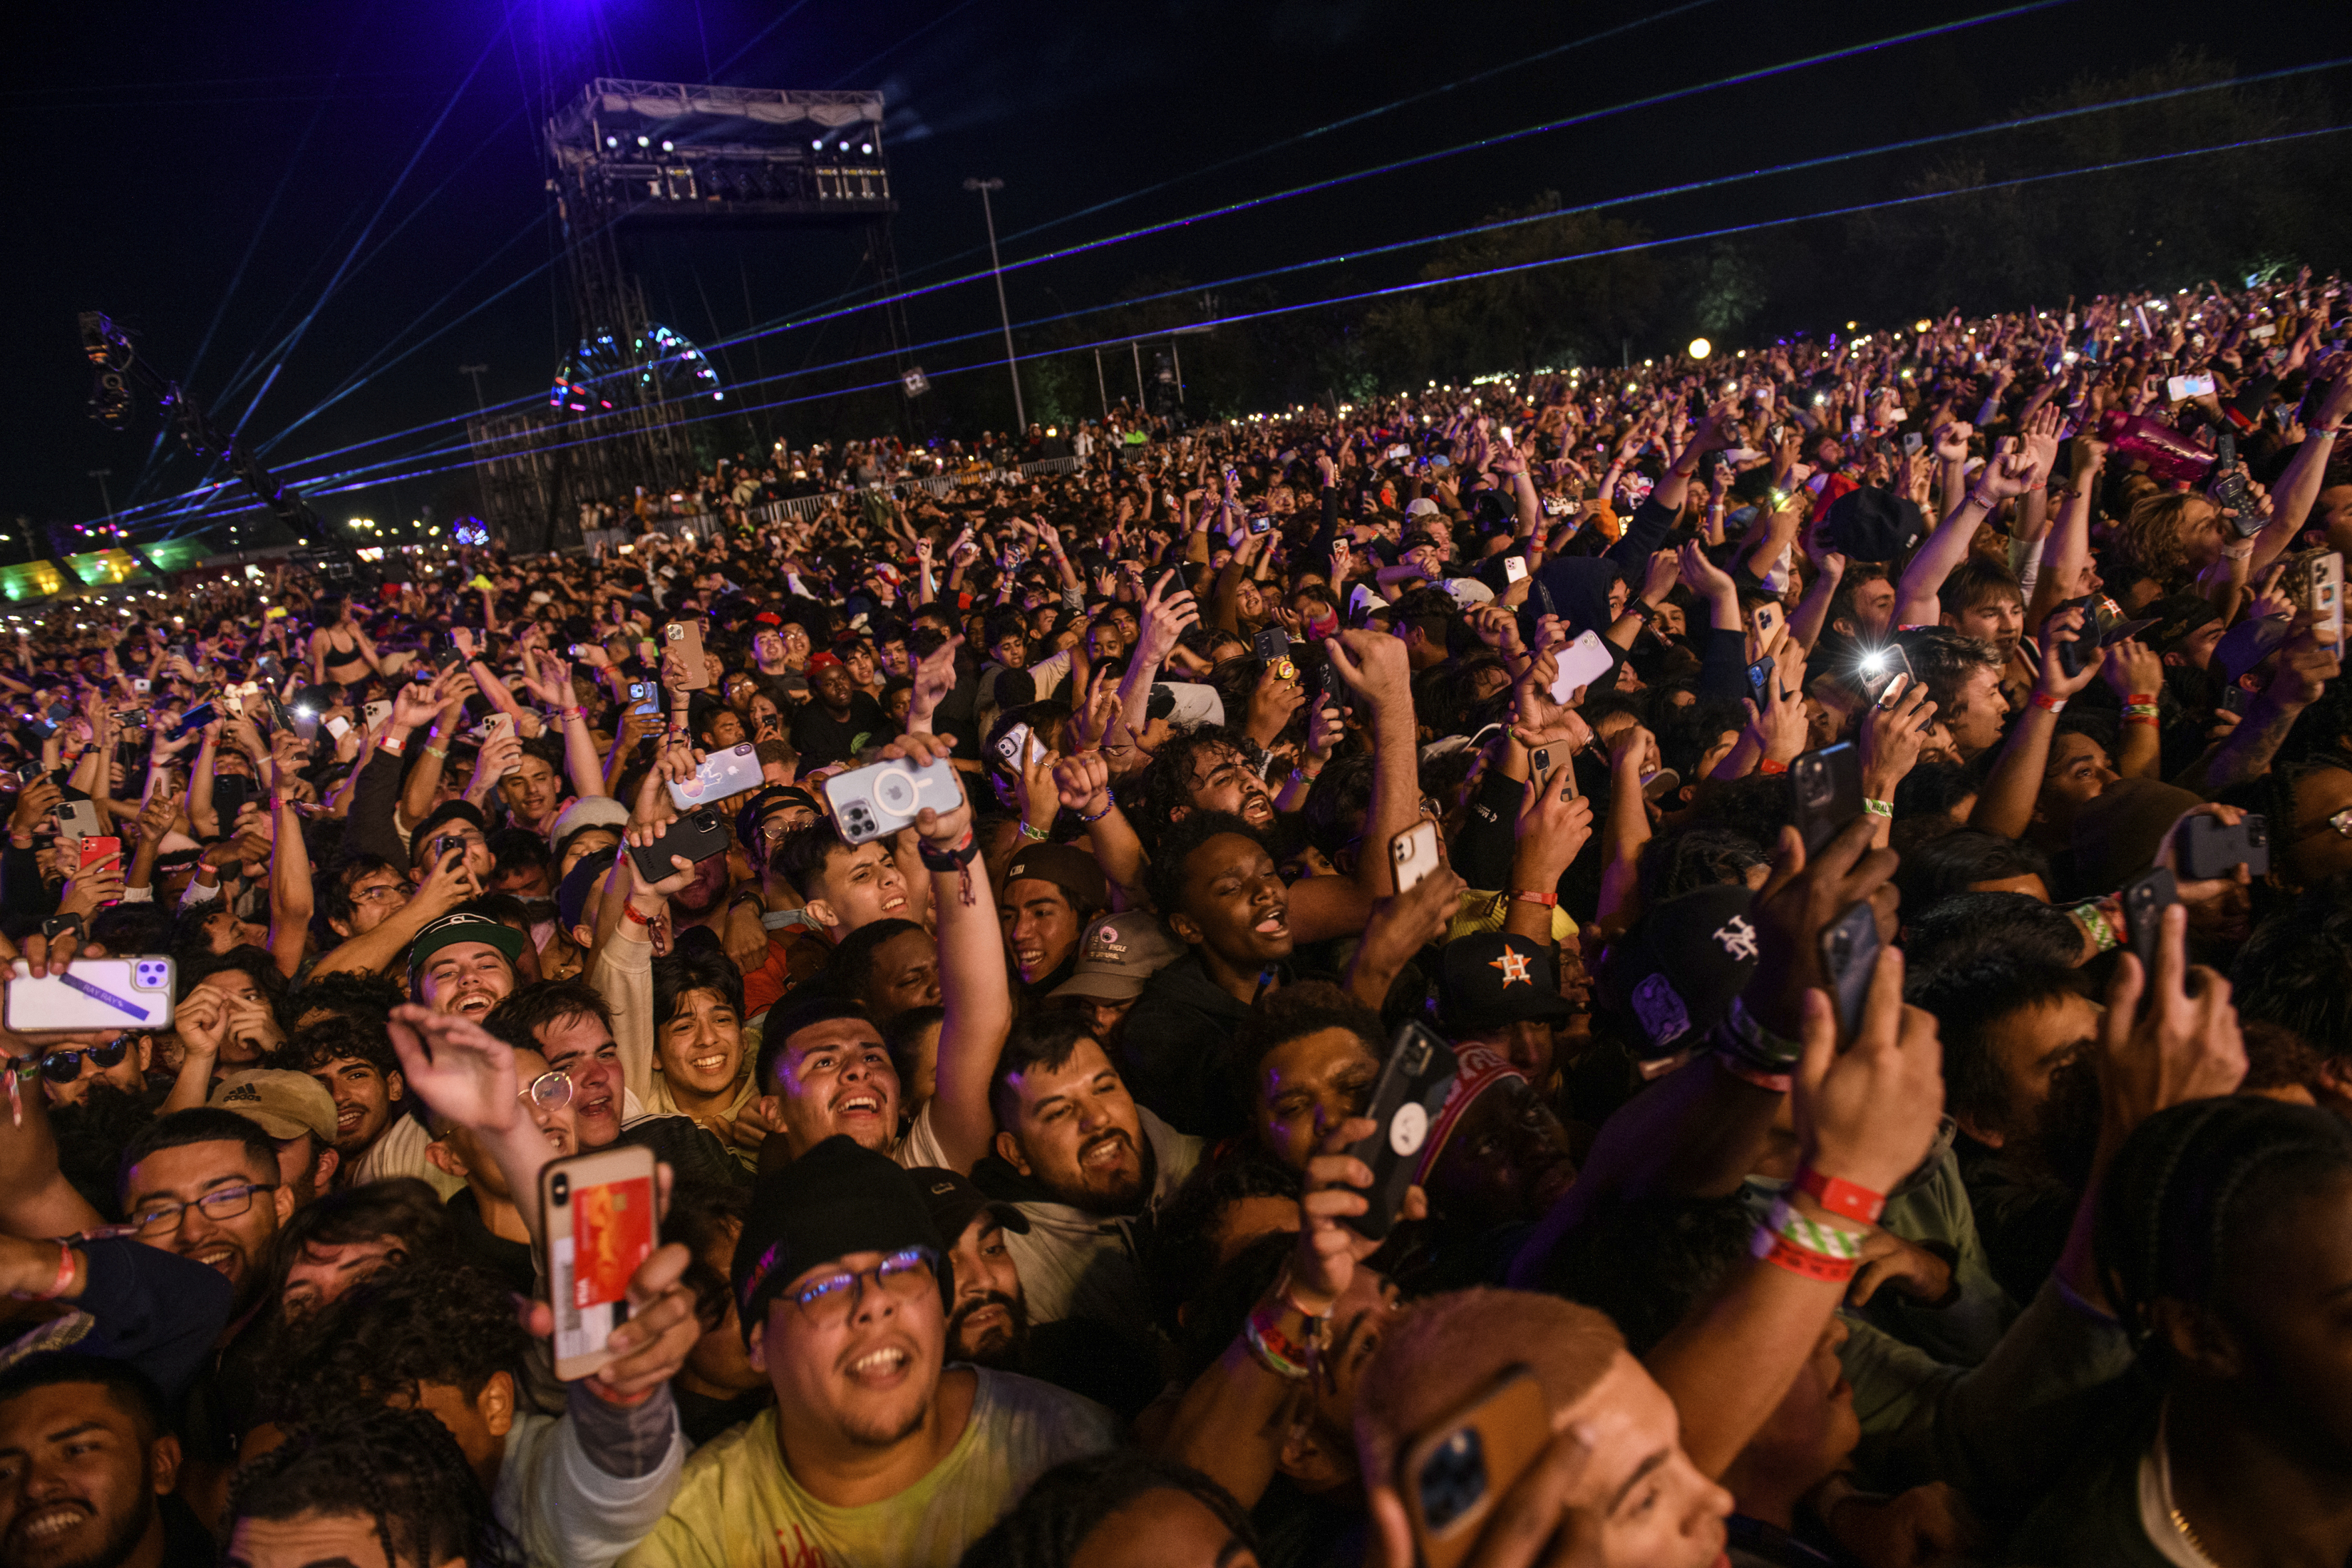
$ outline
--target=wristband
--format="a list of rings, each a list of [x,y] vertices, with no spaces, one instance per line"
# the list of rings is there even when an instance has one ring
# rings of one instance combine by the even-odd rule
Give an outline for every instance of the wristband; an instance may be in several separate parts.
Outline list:
[[[927,842],[920,843],[919,853],[924,867],[935,872],[953,872],[967,867],[979,852],[977,842],[971,829],[967,828],[961,839],[954,845],[945,849],[936,849]]]
[[[2037,689],[2032,695],[2030,700],[2032,706],[2049,712],[2054,716],[2062,712],[2066,705],[2067,699],[2053,696]]]
[[[1016,826],[1018,833],[1023,839],[1033,842],[1045,842],[1050,840],[1050,832],[1031,826],[1024,818],[1017,821]]]
[[[577,706],[559,708],[560,717],[566,722],[575,720],[584,719],[585,715],[584,708]]]
[[[1800,1212],[1784,1196],[1774,1203],[1765,1222],[1769,1230],[1799,1248],[1828,1258],[1860,1263],[1865,1234],[1817,1221]]]
[[[1755,1021],[1741,999],[1735,998],[1722,1023],[1717,1027],[1711,1047],[1732,1070],[1759,1087],[1785,1089],[1789,1074],[1803,1052],[1801,1043],[1773,1035]]]
[[[1290,782],[1307,785],[1311,785],[1319,775],[1319,769],[1313,773],[1306,772],[1301,766],[1294,766],[1288,775]]]
[[[424,754],[446,760],[448,754],[448,747],[436,747],[429,745],[424,748]]]
[[[377,741],[379,750],[398,757],[403,754],[406,742],[404,737],[399,737],[387,733]]]
[[[1792,1075],[1786,1073],[1775,1073],[1760,1070],[1727,1054],[1718,1053],[1718,1063],[1724,1070],[1756,1087],[1773,1093],[1785,1094],[1791,1092],[1793,1087]]]
[[[1844,1180],[1825,1174],[1809,1166],[1801,1169],[1792,1186],[1811,1196],[1831,1213],[1869,1224],[1876,1223],[1886,1203],[1884,1195]]]
[[[2160,700],[2158,693],[2134,693],[2126,696],[2125,701],[2127,710],[2131,706],[2145,705],[2153,706]]]
[[[1765,757],[1758,765],[1759,773],[1768,776],[1782,774],[1789,771],[1789,763]]]
[[[1533,904],[1556,910],[1559,901],[1557,894],[1526,889],[1514,889],[1510,896],[1513,900]]]
[[[642,914],[635,909],[633,904],[625,901],[622,911],[625,919],[650,928],[654,923],[654,918]]]
[[[1885,800],[1864,797],[1863,804],[1866,814],[1891,819],[1895,814],[1894,805],[1890,802]]]
[[[1278,1301],[1262,1302],[1250,1313],[1245,1324],[1245,1337],[1254,1356],[1272,1373],[1287,1381],[1305,1382],[1310,1377],[1314,1352],[1311,1343],[1302,1343],[1283,1331],[1277,1321],[1286,1303]]]
[[[75,1255],[68,1242],[62,1238],[58,1241],[60,1251],[58,1273],[50,1286],[45,1290],[19,1290],[10,1292],[15,1299],[22,1300],[53,1300],[58,1299],[71,1287],[76,1270]]]
[[[1841,1285],[1851,1280],[1859,1267],[1856,1262],[1811,1253],[1759,1226],[1753,1250],[1754,1257],[1810,1279]]]
[[[1080,813],[1078,817],[1082,823],[1089,825],[1101,821],[1118,809],[1117,802],[1106,795],[1106,805],[1100,812],[1090,815]]]

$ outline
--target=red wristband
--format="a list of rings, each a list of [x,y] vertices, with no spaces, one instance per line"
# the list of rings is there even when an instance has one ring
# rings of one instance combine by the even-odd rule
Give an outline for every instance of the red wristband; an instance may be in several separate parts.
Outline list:
[[[649,927],[654,923],[653,918],[642,914],[635,910],[632,904],[625,902],[622,911],[625,919]]]
[[[45,1290],[10,1292],[18,1300],[53,1300],[61,1297],[71,1287],[76,1270],[75,1254],[69,1242],[61,1238],[58,1242],[60,1251],[58,1272],[51,1285]]]
[[[1787,773],[1790,769],[1787,763],[1767,758],[1759,763],[1759,772],[1765,775],[1776,775]]]
[[[1759,1255],[1766,1261],[1805,1278],[1819,1281],[1843,1284],[1852,1279],[1860,1266],[1855,1260],[1835,1258],[1798,1247],[1783,1237],[1774,1235],[1769,1248]]]
[[[1807,1168],[1801,1169],[1793,1185],[1812,1197],[1829,1212],[1866,1224],[1875,1224],[1885,1208],[1885,1197],[1863,1186]]]
[[[1511,895],[1512,900],[1556,909],[1559,901],[1557,894],[1523,889],[1514,889]]]
[[[2125,700],[2126,705],[2144,704],[2152,705],[2158,703],[2159,700],[2158,694],[2155,693],[2139,694],[2136,693],[2126,697]]]
[[[2054,714],[2062,712],[2066,703],[2066,699],[2054,697],[2037,689],[2031,696],[2031,705]]]

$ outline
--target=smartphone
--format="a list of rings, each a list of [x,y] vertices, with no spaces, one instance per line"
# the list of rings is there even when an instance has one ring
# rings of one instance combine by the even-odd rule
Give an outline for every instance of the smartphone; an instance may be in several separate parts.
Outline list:
[[[2130,944],[2141,962],[2145,977],[2152,977],[2160,935],[2163,910],[2179,901],[2177,879],[2171,870],[2157,866],[2126,886],[2122,892],[2125,916]]]
[[[1007,768],[1017,773],[1022,769],[1025,747],[1032,733],[1031,727],[1025,723],[1016,723],[996,741],[994,749],[999,758]]]
[[[703,647],[701,629],[698,622],[670,622],[665,627],[666,651],[677,651],[682,655],[685,668],[683,685],[684,689],[704,689],[708,685],[708,673]]]
[[[2054,655],[2063,671],[2070,678],[2081,675],[2084,670],[2097,662],[2097,652],[2101,645],[2096,641],[2095,630],[2087,617],[2073,640],[2053,643]]]
[[[618,1143],[551,1162],[541,1172],[541,1201],[546,1233],[551,1303],[555,1320],[553,1364],[558,1380],[576,1381],[600,1371],[612,1358],[606,1348],[612,1333],[626,1319],[628,1282],[657,1245],[656,1153],[646,1146]]]
[[[1246,521],[1246,531],[1253,535],[1262,535],[1270,531],[1272,525],[1270,516],[1261,514],[1249,517]]]
[[[2213,816],[2201,815],[2189,817],[2182,830],[2181,858],[2183,869],[2190,879],[2201,880],[2229,876],[2240,865],[2244,865],[2254,879],[2268,875],[2270,862],[2266,820],[2262,815],[2248,815],[2237,826],[2226,826]],[[100,840],[84,840],[86,856],[88,844]]]
[[[626,684],[631,713],[645,716],[657,716],[659,712],[659,689],[656,682],[633,681]]]
[[[94,805],[87,800],[61,801],[54,809],[58,838],[71,842],[100,834],[101,826]]]
[[[2168,401],[2176,403],[2200,396],[2210,395],[2215,392],[2216,385],[2213,376],[2210,373],[2168,377],[2167,391]]]
[[[131,683],[134,693],[138,695],[146,695],[150,693],[152,689],[151,681],[146,678],[134,678]]]
[[[62,973],[52,972],[46,979],[31,980],[26,962],[16,959],[5,992],[5,1026],[13,1030],[112,1030],[129,1027],[163,1027],[172,1023],[176,976],[174,961],[167,956],[72,959]]]
[[[1437,825],[1424,817],[1397,835],[1389,844],[1395,893],[1402,894],[1417,886],[1436,869],[1440,863]]]
[[[323,721],[324,726],[333,740],[340,742],[350,731],[352,727],[349,721],[338,715],[327,717]]]
[[[670,863],[673,856],[681,856],[697,863],[726,852],[731,840],[716,807],[705,807],[671,820],[656,844],[628,850],[640,871],[649,882],[673,875],[677,868]],[[432,847],[436,859],[442,850],[438,840]]]
[[[1259,631],[1253,639],[1253,652],[1257,658],[1269,664],[1287,657],[1290,647],[1290,637],[1286,630],[1277,626]]]
[[[1506,555],[1503,563],[1507,584],[1515,584],[1527,579],[1528,574],[1526,557],[1519,555]]]
[[[952,764],[944,759],[919,768],[903,759],[876,763],[828,778],[823,786],[843,839],[853,847],[911,826],[924,807],[950,810],[963,798]]]
[[[1900,645],[1891,643],[1864,654],[1858,664],[1864,692],[1881,703],[1890,702],[1914,677],[1906,653]]]
[[[1461,1408],[1416,1438],[1401,1457],[1398,1484],[1407,1510],[1420,1561],[1429,1568],[1457,1568],[1475,1545],[1489,1517],[1512,1487],[1533,1466],[1553,1436],[1549,1405],[1536,1376],[1526,1365],[1513,1365]]]
[[[1810,856],[1817,854],[1864,809],[1859,750],[1853,742],[1843,742],[1801,754],[1790,767],[1795,797],[1794,817]]]
[[[754,742],[743,742],[728,749],[708,752],[693,775],[667,786],[674,803],[683,813],[708,803],[721,801],[759,789],[763,778]]]
[[[205,728],[220,715],[213,703],[205,702],[188,709],[172,731],[170,738],[175,742]]]
[[[213,783],[213,805],[223,832],[230,831],[240,809],[250,796],[250,787],[253,782],[243,775],[216,775]]]
[[[1747,678],[1751,697],[1760,711],[1767,706],[1771,690],[1771,681],[1775,668],[1774,658],[1768,655],[1747,667]]]
[[[362,711],[364,725],[371,732],[380,728],[390,719],[393,710],[393,704],[385,700],[366,703]]]
[[[1385,1239],[1401,1212],[1407,1189],[1414,1181],[1430,1127],[1443,1107],[1454,1078],[1457,1059],[1448,1043],[1422,1025],[1410,1019],[1399,1026],[1365,1113],[1376,1122],[1376,1131],[1348,1151],[1374,1173],[1364,1215],[1346,1216],[1343,1222],[1369,1239]]]
[[[79,850],[78,868],[85,869],[110,857],[119,857],[121,849],[121,838],[111,836],[88,835],[78,839]]]
[[[1906,456],[1915,456],[1924,447],[1924,437],[1921,433],[1915,431],[1903,433],[1902,441],[1902,449]]]
[[[2344,639],[2342,595],[2342,555],[2330,551],[2314,560],[2306,580],[2307,586],[2300,603],[2315,616],[2315,627],[2326,641],[2341,651]]]
[[[1849,1045],[1857,1039],[1862,1026],[1865,1005],[1880,949],[1880,939],[1872,902],[1864,899],[1823,931],[1820,939],[1821,957],[1839,1020],[1841,1039]]]
[[[1558,673],[1549,691],[1554,702],[1567,704],[1580,688],[1588,688],[1611,671],[1615,660],[1610,648],[1596,631],[1586,630],[1557,654]]]
[[[1318,712],[1324,707],[1335,707],[1344,713],[1349,711],[1351,705],[1351,691],[1337,667],[1327,658],[1321,667],[1318,679]]]

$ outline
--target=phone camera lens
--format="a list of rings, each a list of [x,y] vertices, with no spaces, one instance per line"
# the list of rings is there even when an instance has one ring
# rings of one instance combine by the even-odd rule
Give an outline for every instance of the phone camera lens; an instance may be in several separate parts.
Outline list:
[[[569,1193],[569,1180],[566,1174],[558,1172],[550,1181],[550,1199],[557,1206],[568,1205]]]

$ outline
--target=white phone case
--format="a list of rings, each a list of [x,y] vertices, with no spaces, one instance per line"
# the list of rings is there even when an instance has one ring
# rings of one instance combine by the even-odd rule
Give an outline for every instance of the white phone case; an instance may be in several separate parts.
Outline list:
[[[682,782],[672,782],[667,786],[674,802],[681,812],[758,789],[762,782],[762,772],[753,742],[743,742],[727,750],[708,753],[694,775]]]
[[[1550,689],[1550,696],[1555,702],[1567,703],[1578,689],[1587,687],[1612,669],[1614,661],[1606,644],[1596,632],[1588,630],[1562,648],[1557,657],[1559,673]]]
[[[5,1023],[12,1030],[99,1030],[165,1027],[173,1020],[175,962],[167,956],[73,959],[63,971],[37,980],[29,978],[29,965],[22,959],[15,961],[5,993]]]

